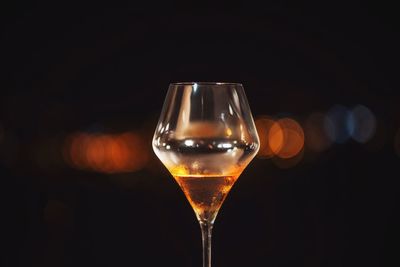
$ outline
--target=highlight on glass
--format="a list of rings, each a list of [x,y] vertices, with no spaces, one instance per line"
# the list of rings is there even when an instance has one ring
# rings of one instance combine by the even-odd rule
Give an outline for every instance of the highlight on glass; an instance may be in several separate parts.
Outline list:
[[[191,205],[201,226],[203,245],[203,267],[211,267],[211,237],[213,225],[218,212],[228,193],[242,172],[257,153],[259,148],[259,140],[250,109],[242,85],[237,83],[186,82],[182,83],[174,83],[170,85],[153,139],[152,144],[155,153],[180,186]]]

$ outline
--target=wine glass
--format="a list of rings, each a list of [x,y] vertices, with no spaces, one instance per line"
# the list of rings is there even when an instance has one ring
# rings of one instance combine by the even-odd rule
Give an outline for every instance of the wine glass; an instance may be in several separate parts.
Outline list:
[[[249,106],[242,85],[237,83],[201,82],[184,82],[170,84],[158,124],[152,142],[154,152],[169,171],[180,186],[194,210],[201,227],[203,246],[203,267],[211,267],[211,239],[213,224],[220,208],[228,193],[239,176],[256,154],[259,148],[259,140]]]

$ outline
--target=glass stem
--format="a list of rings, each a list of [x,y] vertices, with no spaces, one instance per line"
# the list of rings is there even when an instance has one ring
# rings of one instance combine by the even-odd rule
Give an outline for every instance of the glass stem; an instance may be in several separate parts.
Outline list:
[[[211,245],[212,233],[213,223],[208,221],[200,221],[200,225],[202,233],[203,254],[203,267],[211,267]]]

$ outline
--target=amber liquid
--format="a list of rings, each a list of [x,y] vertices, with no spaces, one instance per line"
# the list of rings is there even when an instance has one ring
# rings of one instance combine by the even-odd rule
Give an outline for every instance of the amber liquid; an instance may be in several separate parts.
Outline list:
[[[182,189],[194,210],[199,220],[213,221],[215,218],[221,206],[236,180],[237,180],[238,176],[174,176],[174,177]]]
[[[240,139],[218,138],[189,138],[184,140],[164,139],[166,140],[155,141],[154,146],[156,147],[155,151],[160,159],[165,164],[180,186],[194,210],[198,219],[204,221],[213,222],[222,204],[233,185],[245,167],[252,158],[256,149],[252,144],[248,144]]]

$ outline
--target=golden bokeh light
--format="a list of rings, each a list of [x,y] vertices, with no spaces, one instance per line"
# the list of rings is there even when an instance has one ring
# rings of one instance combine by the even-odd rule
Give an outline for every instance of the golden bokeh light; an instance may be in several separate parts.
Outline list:
[[[280,126],[282,125],[278,122],[274,122],[272,125],[268,135],[268,141],[271,152],[275,155],[279,155],[280,152],[284,146],[286,141],[285,138],[285,129]]]
[[[267,117],[260,117],[255,122],[256,128],[259,136],[260,142],[260,148],[257,156],[261,158],[270,158],[274,156],[273,148],[276,152],[282,145],[283,141],[283,135],[279,124],[278,124],[273,120]]]
[[[304,131],[298,122],[290,118],[283,118],[276,121],[268,117],[260,117],[255,122],[260,141],[260,147],[258,157],[263,158],[271,158],[276,156],[282,159],[288,159],[294,157],[300,153],[304,146]]]
[[[279,157],[285,159],[291,158],[295,156],[301,152],[304,146],[304,132],[302,128],[298,122],[290,118],[282,118],[275,123],[271,128],[269,137],[271,150]]]

